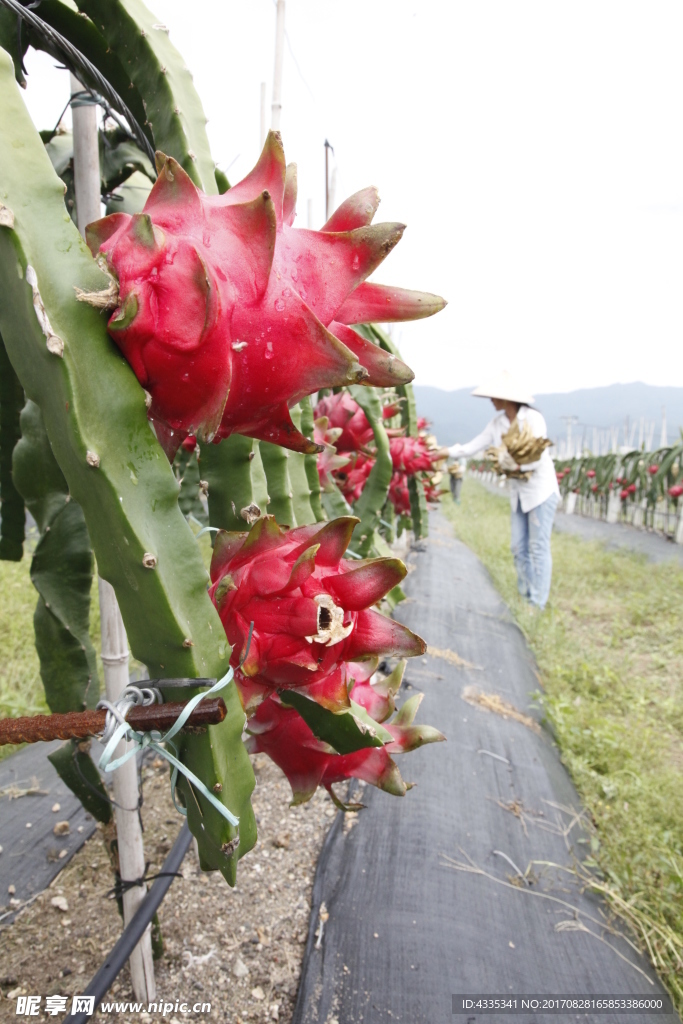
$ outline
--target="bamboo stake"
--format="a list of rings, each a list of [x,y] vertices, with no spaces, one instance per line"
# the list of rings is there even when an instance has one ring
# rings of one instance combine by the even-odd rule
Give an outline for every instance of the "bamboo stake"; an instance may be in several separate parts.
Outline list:
[[[101,217],[101,186],[96,105],[87,101],[82,84],[71,75],[71,94],[77,97],[72,107],[74,150],[74,183],[79,231],[84,235],[86,225]],[[120,874],[123,880],[132,880],[145,876],[145,864],[141,825],[138,810],[138,784],[136,759],[132,758],[113,773],[113,784]],[[127,636],[113,588],[100,577],[99,586],[101,625],[102,655],[106,693],[110,701],[118,700],[129,681]],[[156,993],[150,926],[131,955],[130,960],[131,979],[136,1000],[146,1002],[155,1001]],[[128,888],[123,895],[124,925],[129,922],[146,893],[146,885]],[[124,753],[128,744],[122,741],[117,750],[117,757]]]
[[[277,0],[276,33],[275,62],[274,68],[273,95],[271,110],[271,129],[280,130],[282,103],[282,82],[284,47],[285,15],[285,0]]]
[[[145,859],[138,805],[139,788],[136,757],[132,757],[113,772],[113,788],[120,874],[123,881],[144,877],[145,872]],[[102,659],[107,697],[112,703],[121,696],[129,681],[129,658],[127,636],[114,591],[110,584],[100,577],[98,581],[100,602]],[[136,1000],[150,1003],[157,998],[151,942],[151,924],[130,957],[131,979]],[[127,889],[123,894],[124,925],[128,924],[146,894],[145,884]],[[122,740],[113,757],[121,757],[129,748],[130,744]]]
[[[260,137],[259,135],[260,148],[262,149],[265,142],[266,132],[266,83],[262,82],[260,86]]]

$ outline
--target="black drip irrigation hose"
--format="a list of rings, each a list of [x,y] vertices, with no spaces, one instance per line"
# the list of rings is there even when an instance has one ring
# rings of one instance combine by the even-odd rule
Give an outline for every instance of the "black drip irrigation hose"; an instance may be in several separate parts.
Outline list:
[[[83,996],[95,998],[92,1013],[80,1012],[69,1016],[69,1024],[85,1024],[95,1012],[135,948],[164,898],[178,872],[192,840],[192,835],[185,821],[174,844],[163,865],[162,870],[106,959],[83,992]]]

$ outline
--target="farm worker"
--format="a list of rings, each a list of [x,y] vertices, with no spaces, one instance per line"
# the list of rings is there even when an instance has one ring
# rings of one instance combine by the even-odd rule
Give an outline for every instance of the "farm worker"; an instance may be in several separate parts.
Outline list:
[[[450,488],[452,496],[456,503],[460,504],[460,497],[466,466],[466,459],[462,458],[455,461],[448,469],[450,481]]]
[[[559,490],[553,462],[546,448],[536,462],[526,462],[520,467],[504,448],[498,460],[499,472],[520,474],[520,479],[509,478],[511,513],[511,548],[517,573],[519,591],[534,606],[543,609],[549,596],[552,568],[550,541],[555,511],[559,500]],[[480,434],[465,444],[457,444],[442,450],[444,455],[456,459],[473,456],[492,447],[501,448],[502,440],[515,420],[521,431],[527,426],[534,438],[547,437],[546,423],[541,413],[532,408],[535,400],[508,372],[504,371],[472,392],[473,396],[490,398],[497,413]]]

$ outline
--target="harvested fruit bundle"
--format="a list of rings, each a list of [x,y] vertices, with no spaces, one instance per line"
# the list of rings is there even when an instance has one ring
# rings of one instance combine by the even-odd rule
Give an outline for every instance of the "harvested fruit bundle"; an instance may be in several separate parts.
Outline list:
[[[288,408],[319,389],[356,383],[386,387],[407,382],[414,376],[406,365],[346,325],[372,319],[381,305],[383,319],[409,320],[435,313],[445,305],[439,297],[365,282],[401,238],[405,226],[395,223],[371,225],[379,200],[376,189],[367,189],[346,200],[321,231],[295,230],[296,166],[286,165],[279,133],[270,132],[256,168],[242,181],[219,197],[203,194],[176,160],[157,153],[158,177],[141,214],[113,214],[88,226],[87,239],[93,254],[100,254],[114,279],[107,293],[79,293],[79,299],[114,310],[107,328],[150,396],[149,413],[161,442],[171,458],[187,434],[211,441],[239,432],[304,453],[318,452],[318,446],[295,427]]]
[[[528,423],[524,423],[521,429],[517,417],[501,439],[503,443],[499,446],[492,446],[485,452],[485,457],[492,462],[495,471],[510,478],[515,479],[530,480],[529,472],[509,466],[510,459],[519,466],[524,466],[538,461],[545,449],[551,446],[552,442],[548,439],[534,436]]]
[[[523,423],[521,430],[517,417],[501,440],[516,463],[524,465],[538,461],[545,449],[552,446],[552,442],[548,439],[534,436],[528,423]]]

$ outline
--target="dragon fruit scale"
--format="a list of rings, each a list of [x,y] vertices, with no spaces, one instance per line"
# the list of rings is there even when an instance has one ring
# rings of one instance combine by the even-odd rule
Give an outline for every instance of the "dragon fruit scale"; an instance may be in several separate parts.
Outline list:
[[[425,642],[404,626],[371,608],[406,576],[404,564],[395,558],[352,561],[342,559],[358,519],[353,516],[285,531],[271,516],[257,520],[248,534],[221,532],[217,535],[210,569],[212,584],[209,593],[217,609],[233,651],[232,662],[245,707],[254,708],[270,691],[294,688],[334,711],[349,707],[347,677],[342,665],[377,655],[411,656],[425,653]]]
[[[375,319],[414,319],[437,312],[445,304],[439,297],[365,282],[401,238],[405,226],[396,223],[372,224],[379,200],[375,189],[365,190],[345,202],[320,231],[295,229],[296,166],[286,165],[279,133],[270,132],[256,167],[239,183],[220,196],[203,194],[175,160],[157,153],[158,177],[141,214],[115,213],[90,225],[85,238],[115,279],[114,297],[107,301],[107,293],[79,293],[78,298],[113,310],[107,328],[151,398],[149,415],[168,454],[172,455],[187,435],[214,441],[237,432],[310,454],[320,449],[295,428],[288,407],[322,388],[358,383],[380,386],[408,382],[414,374],[400,360],[359,336],[348,324]]]
[[[423,695],[419,694],[406,701],[393,720],[384,722],[383,727],[391,736],[391,741],[379,747],[371,747],[340,755],[327,744],[319,740],[295,710],[284,707],[275,695],[264,701],[249,722],[247,747],[250,753],[265,753],[281,768],[291,785],[294,805],[305,802],[312,797],[319,785],[324,785],[337,804],[348,810],[358,810],[362,805],[343,806],[333,793],[332,786],[347,779],[357,778],[397,796],[403,796],[412,785],[405,782],[391,754],[410,752],[427,743],[445,740],[442,733],[430,726],[414,724],[414,718]],[[385,707],[380,696],[380,706]]]

